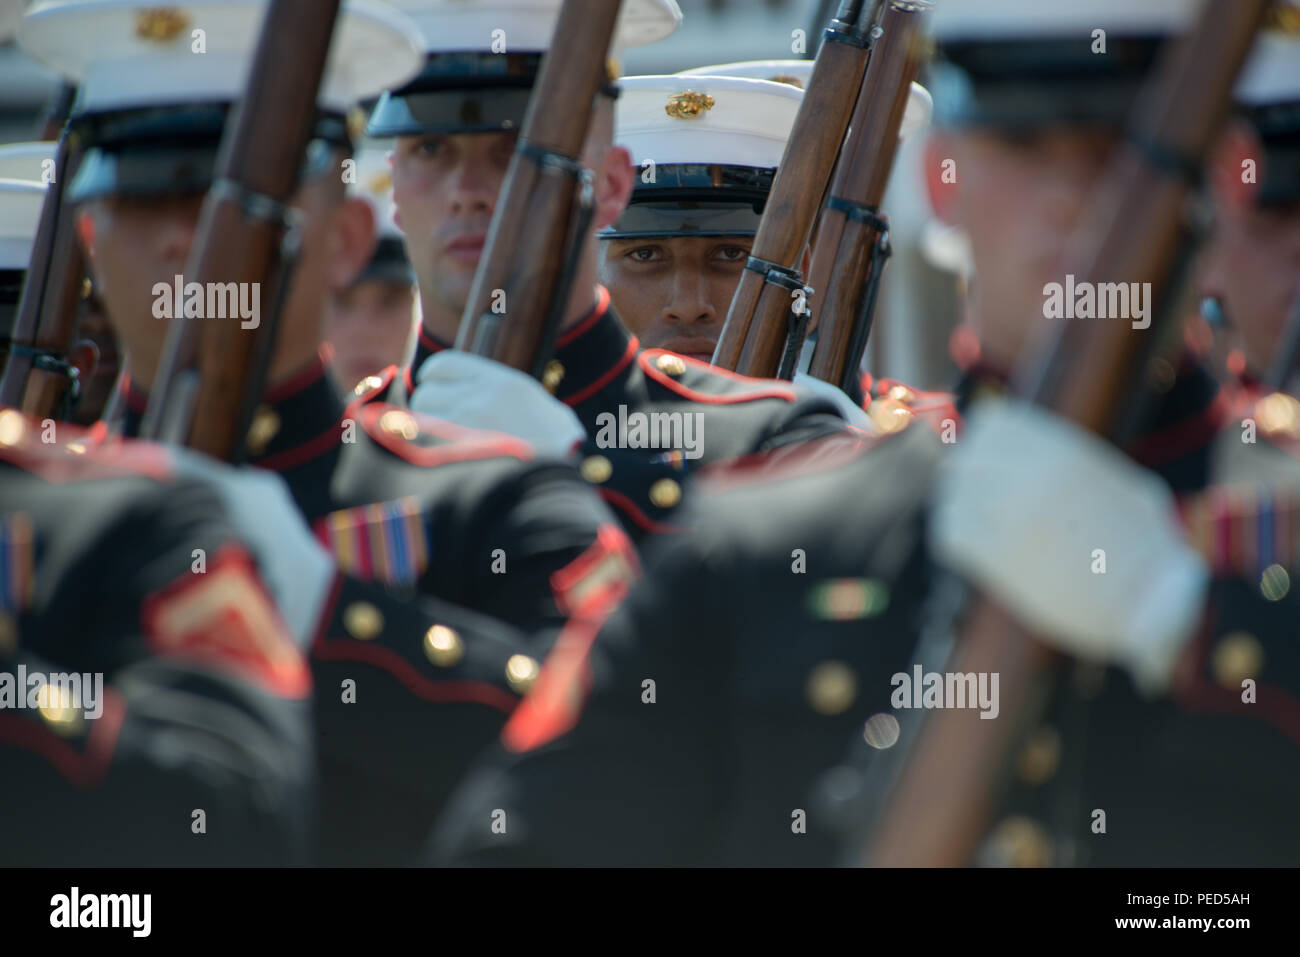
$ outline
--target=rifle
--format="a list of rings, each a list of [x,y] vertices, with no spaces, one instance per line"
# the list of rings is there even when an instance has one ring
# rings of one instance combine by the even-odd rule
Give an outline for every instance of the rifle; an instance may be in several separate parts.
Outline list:
[[[1276,391],[1285,391],[1296,368],[1297,360],[1300,355],[1300,285],[1297,286],[1284,326],[1279,350],[1268,372],[1264,385]]]
[[[898,148],[899,132],[912,83],[924,54],[924,17],[927,5],[891,0],[881,19],[882,36],[876,43],[850,126],[850,141],[841,155],[822,216],[810,273],[814,287],[825,290],[814,307],[820,324],[808,374],[836,385],[852,397],[859,393],[858,375],[872,324],[882,270],[891,252],[887,219],[879,212]],[[798,356],[802,342],[788,343],[786,352]]]
[[[541,379],[550,358],[594,211],[592,175],[579,161],[590,124],[593,106],[606,77],[606,57],[622,0],[597,4],[565,0],[553,34],[553,43],[543,62],[494,216],[456,340],[456,348],[489,357]]]
[[[1126,143],[1112,163],[1086,219],[1074,236],[1073,272],[1095,282],[1124,274],[1151,282],[1156,301],[1164,304],[1151,323],[1167,326],[1175,311],[1170,306],[1179,272],[1189,258],[1184,230],[1187,201],[1212,136],[1227,113],[1235,78],[1264,17],[1270,0],[1240,0],[1231,4],[1206,4],[1194,30],[1164,51],[1135,111]],[[982,721],[972,709],[937,711],[923,720],[909,750],[874,828],[867,863],[882,866],[960,866],[970,862],[991,814],[1009,759],[1046,702],[1046,681],[1061,657],[1023,633],[1005,608],[985,599],[976,602],[961,640],[945,667],[954,672],[999,673],[1004,705],[1001,721]],[[1019,369],[1014,391],[1101,435],[1112,434],[1156,337],[1138,335],[1125,323],[1063,323],[1052,342]]]
[[[864,13],[862,0],[845,0],[827,30],[771,190],[748,262],[732,301],[712,361],[715,366],[755,376],[770,377],[787,370],[792,374],[793,360],[782,363],[782,352],[787,339],[787,326],[807,325],[807,314],[802,305],[806,290],[798,264],[809,239],[864,80],[873,44],[879,33],[876,21],[885,0],[875,0],[871,10]]]
[[[63,417],[56,413],[78,395],[77,370],[66,360],[75,338],[78,300],[85,272],[84,255],[75,235],[74,210],[63,199],[65,185],[76,174],[82,151],[78,139],[65,128],[56,148],[54,179],[48,186],[17,313],[8,358],[0,384],[0,405],[14,407],[39,420]]]
[[[259,290],[272,290],[271,319],[248,331],[237,321],[174,319],[142,428],[143,437],[179,442],[226,461],[238,461],[271,357],[278,314],[289,289],[299,236],[288,202],[295,189],[317,114],[317,97],[338,12],[340,0],[271,0],[263,25],[246,92],[226,122],[212,185],[203,206],[185,274],[195,282],[260,283]]]

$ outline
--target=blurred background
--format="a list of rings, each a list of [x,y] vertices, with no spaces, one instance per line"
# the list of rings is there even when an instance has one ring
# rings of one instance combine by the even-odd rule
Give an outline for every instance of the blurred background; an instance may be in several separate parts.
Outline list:
[[[925,136],[919,135],[901,147],[884,206],[892,225],[893,256],[886,269],[865,367],[878,376],[896,377],[924,389],[947,389],[957,374],[949,356],[948,341],[959,314],[960,275],[933,262],[943,255],[923,255],[922,248],[936,249],[934,224],[930,223],[921,170]],[[628,51],[621,62],[624,74],[670,73],[707,64],[753,59],[814,58],[825,24],[838,6],[838,0],[677,0],[685,16],[680,30],[665,41]],[[41,117],[59,94],[59,78],[23,54],[13,43],[0,44],[0,144],[36,139]]]

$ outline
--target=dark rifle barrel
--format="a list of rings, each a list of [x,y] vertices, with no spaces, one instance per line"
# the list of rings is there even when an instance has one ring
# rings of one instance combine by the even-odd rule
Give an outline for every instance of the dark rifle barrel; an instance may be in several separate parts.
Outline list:
[[[576,161],[582,154],[597,96],[606,82],[607,54],[621,5],[618,1],[599,4],[565,0],[531,97],[516,151],[512,158],[458,332],[456,348],[490,357],[515,368],[538,376],[549,351],[570,290],[562,288],[564,268],[574,251],[566,240],[582,243],[586,237],[574,234],[582,224],[575,200],[579,187],[573,167],[540,166],[537,157],[520,150],[540,150]],[[504,313],[492,309],[503,301]]]
[[[280,253],[286,226],[282,219],[263,210],[246,210],[240,195],[262,197],[284,207],[293,195],[317,115],[317,96],[339,7],[339,0],[271,0],[254,58],[247,90],[227,121],[217,161],[213,190],[205,200],[185,273],[186,280],[207,289],[209,283],[259,284],[260,304],[276,302],[285,276]],[[165,417],[177,415],[185,444],[227,461],[239,457],[251,412],[263,392],[260,377],[274,342],[274,321],[263,321],[257,329],[245,329],[237,316],[199,320],[174,318],[168,335],[164,359],[152,391],[145,429],[150,438],[162,435]],[[173,403],[190,404],[190,396],[179,383],[198,363],[198,385],[190,408],[174,408]],[[221,183],[232,186],[219,192]]]
[[[1129,134],[1143,146],[1125,145],[1111,165],[1080,229],[1074,234],[1073,273],[1088,281],[1150,281],[1155,303],[1173,294],[1168,282],[1181,257],[1190,184],[1170,156],[1200,164],[1227,110],[1235,80],[1270,0],[1206,4],[1194,31],[1164,51],[1135,111]],[[1022,631],[1007,610],[986,598],[977,600],[947,668],[954,672],[1000,674],[1001,718],[981,721],[976,709],[949,709],[927,714],[873,830],[867,863],[879,866],[961,866],[970,863],[986,829],[1016,746],[1041,712],[1050,671],[1060,657]],[[1097,434],[1108,434],[1137,383],[1156,325],[1140,334],[1124,321],[1065,322],[1039,359],[1023,367],[1016,391]],[[1155,314],[1169,321],[1176,311],[1156,308]]]
[[[75,137],[65,131],[56,148],[53,180],[48,187],[11,339],[15,346],[40,350],[60,358],[66,357],[75,337],[77,304],[85,271],[84,255],[75,235],[74,210],[63,199],[65,185],[77,172],[81,153]],[[32,354],[21,354],[11,349],[0,386],[0,405],[16,407],[39,419],[55,416],[71,382],[64,373],[36,368]]]
[[[796,270],[819,211],[862,85],[871,53],[867,40],[882,0],[878,0],[859,22],[869,25],[863,30],[836,19],[827,31],[772,186],[751,252],[752,257]],[[712,360],[719,367],[752,375],[771,376],[776,373],[784,347],[792,302],[791,289],[768,281],[765,275],[746,268],[736,290]],[[860,42],[842,42],[849,37]]]
[[[924,6],[890,3],[881,21],[882,35],[876,44],[850,127],[849,142],[842,152],[829,195],[878,212],[890,177],[899,142],[899,134],[910,91],[924,54]],[[809,279],[815,291],[811,305],[818,324],[818,335],[808,374],[843,387],[847,374],[856,374],[869,329],[857,330],[859,319],[869,325],[872,315],[860,309],[880,231],[860,219],[849,219],[843,209],[824,209]]]

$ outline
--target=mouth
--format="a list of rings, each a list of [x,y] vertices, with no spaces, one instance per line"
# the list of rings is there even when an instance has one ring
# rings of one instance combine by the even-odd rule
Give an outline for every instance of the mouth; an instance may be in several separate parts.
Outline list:
[[[486,241],[486,234],[470,234],[455,238],[445,245],[444,252],[446,256],[454,261],[473,264],[477,264],[482,254]]]
[[[711,362],[716,343],[713,339],[697,338],[679,338],[670,340],[662,345],[661,348],[675,353],[707,363]]]

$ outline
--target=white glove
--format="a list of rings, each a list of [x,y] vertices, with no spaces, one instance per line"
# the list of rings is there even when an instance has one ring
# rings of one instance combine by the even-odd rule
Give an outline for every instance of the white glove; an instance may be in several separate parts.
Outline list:
[[[573,410],[553,396],[531,376],[490,359],[457,350],[444,350],[429,357],[417,372],[418,386],[410,400],[413,410],[465,427],[508,434],[527,441],[543,456],[565,458],[587,438],[586,431]]]
[[[1104,441],[1025,402],[985,403],[968,418],[966,432],[940,472],[929,540],[934,556],[1007,605],[1024,624],[1071,655],[1125,666],[1148,693],[1166,688],[1178,653],[1199,619],[1210,575],[1201,559],[1182,539],[1171,493],[1158,477],[1141,469]]]
[[[880,431],[865,410],[855,404],[851,398],[837,386],[802,372],[796,372],[792,381],[796,391],[810,397],[823,399],[832,402],[849,424],[872,435],[879,435]]]
[[[214,487],[235,527],[257,561],[260,572],[284,620],[301,648],[306,649],[317,635],[336,574],[335,561],[311,533],[280,475],[251,467],[235,468],[188,449],[174,448],[176,474],[202,479]]]

